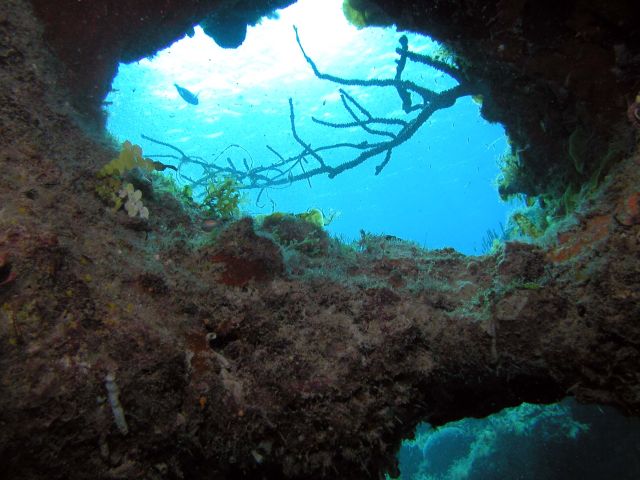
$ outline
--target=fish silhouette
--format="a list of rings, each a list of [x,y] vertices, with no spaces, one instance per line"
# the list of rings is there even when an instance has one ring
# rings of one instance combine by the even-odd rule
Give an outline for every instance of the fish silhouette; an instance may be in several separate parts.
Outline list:
[[[182,98],[184,100],[188,103],[194,105],[198,105],[199,101],[197,96],[187,89],[178,85],[179,84],[173,83],[176,88],[179,94]]]

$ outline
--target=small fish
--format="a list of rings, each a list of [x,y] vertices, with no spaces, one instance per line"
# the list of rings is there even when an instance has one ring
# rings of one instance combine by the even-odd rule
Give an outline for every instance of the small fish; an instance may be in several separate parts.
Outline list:
[[[197,96],[187,89],[182,87],[175,83],[174,84],[179,94],[182,98],[184,100],[188,103],[194,105],[198,105],[199,101]]]

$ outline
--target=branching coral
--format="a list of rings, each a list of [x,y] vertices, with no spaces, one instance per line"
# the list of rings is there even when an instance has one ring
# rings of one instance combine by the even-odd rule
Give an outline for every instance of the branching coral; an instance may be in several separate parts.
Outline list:
[[[399,38],[399,46],[396,50],[395,76],[386,78],[345,78],[322,72],[303,47],[298,30],[294,27],[295,40],[305,61],[318,79],[340,85],[339,94],[342,105],[348,116],[346,121],[332,122],[325,119],[312,117],[314,123],[336,130],[356,130],[363,136],[352,141],[312,145],[301,136],[298,130],[293,98],[289,98],[289,114],[291,131],[297,150],[287,157],[272,147],[266,146],[276,157],[273,162],[256,166],[244,159],[241,167],[230,160],[225,164],[221,162],[207,162],[202,157],[190,156],[174,145],[143,135],[146,140],[171,149],[174,153],[163,156],[177,159],[181,167],[195,165],[205,173],[198,179],[192,179],[181,173],[181,177],[191,183],[194,188],[206,188],[206,184],[219,176],[233,177],[239,189],[258,189],[261,193],[270,187],[287,186],[299,181],[307,181],[314,176],[325,175],[331,179],[376,157],[381,158],[373,171],[375,175],[380,174],[390,161],[395,149],[409,140],[436,112],[453,106],[459,97],[482,94],[482,87],[471,79],[463,69],[454,66],[463,63],[458,57],[454,63],[450,57],[444,61],[410,50],[407,36],[403,35]],[[386,90],[390,97],[399,97],[402,113],[397,115],[379,116],[374,113],[355,94],[347,92],[348,87],[358,92],[365,88]],[[457,84],[451,88],[440,91],[431,89],[404,78],[406,66],[412,64],[442,72]],[[368,26],[383,12],[377,12],[374,2],[349,0],[345,4],[356,17],[355,23],[364,21]],[[233,144],[228,147],[243,148]]]

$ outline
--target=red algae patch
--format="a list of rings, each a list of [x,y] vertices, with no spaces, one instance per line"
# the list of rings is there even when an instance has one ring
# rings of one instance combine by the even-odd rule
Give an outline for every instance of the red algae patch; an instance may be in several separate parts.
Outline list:
[[[580,254],[606,238],[609,233],[612,220],[612,215],[599,215],[587,219],[583,225],[581,230],[575,231],[562,232],[558,236],[558,246],[550,251],[546,257],[551,261],[557,263],[569,260]]]

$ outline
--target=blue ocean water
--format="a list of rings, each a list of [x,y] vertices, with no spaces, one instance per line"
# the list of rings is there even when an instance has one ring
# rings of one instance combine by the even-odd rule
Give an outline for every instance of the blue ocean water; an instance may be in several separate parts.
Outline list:
[[[398,455],[401,480],[474,480],[497,479],[530,480],[563,480],[568,479],[599,480],[603,479],[634,480],[640,477],[640,419],[626,417],[611,407],[578,404],[574,399],[566,399],[559,403],[548,405],[523,404],[517,407],[506,409],[483,419],[466,419],[434,429],[424,423],[417,428],[414,439],[404,441]]]
[[[107,128],[119,141],[129,140],[141,146],[145,156],[175,153],[141,138],[145,135],[177,146],[187,154],[212,161],[229,145],[240,145],[226,150],[217,162],[241,164],[244,157],[252,167],[278,161],[267,145],[288,158],[301,150],[291,134],[288,99],[293,98],[298,135],[314,147],[345,141],[356,143],[372,138],[357,128],[336,130],[313,123],[311,116],[338,123],[351,120],[340,101],[339,86],[315,77],[296,44],[293,25],[297,25],[303,46],[322,71],[347,78],[391,78],[395,75],[398,41],[402,33],[392,28],[357,29],[345,20],[341,10],[342,0],[301,0],[279,13],[278,19],[264,19],[259,25],[249,28],[244,44],[236,50],[222,50],[198,28],[192,38],[186,37],[153,57],[128,65],[121,65],[105,103],[108,114]],[[378,177],[373,173],[383,157],[375,158],[332,179],[319,177],[263,192],[257,204],[258,191],[247,191],[242,211],[251,214],[279,211],[297,213],[319,207],[327,215],[336,214],[327,230],[347,242],[359,238],[360,230],[397,236],[430,248],[452,247],[466,254],[482,254],[482,240],[488,230],[499,232],[511,207],[500,200],[494,181],[499,172],[498,159],[508,146],[502,126],[489,124],[479,116],[479,106],[466,96],[449,109],[437,111],[409,141],[394,150],[391,160]],[[374,115],[404,118],[398,93],[392,88],[344,87]],[[439,71],[420,65],[408,65],[404,77],[437,91],[456,85],[454,80]],[[407,33],[410,50],[423,54],[435,52],[439,46],[428,37]],[[199,95],[199,105],[187,104],[178,94],[174,82]],[[353,157],[353,152],[343,151],[329,158],[335,165]],[[203,173],[196,169],[182,172],[196,178]]]

